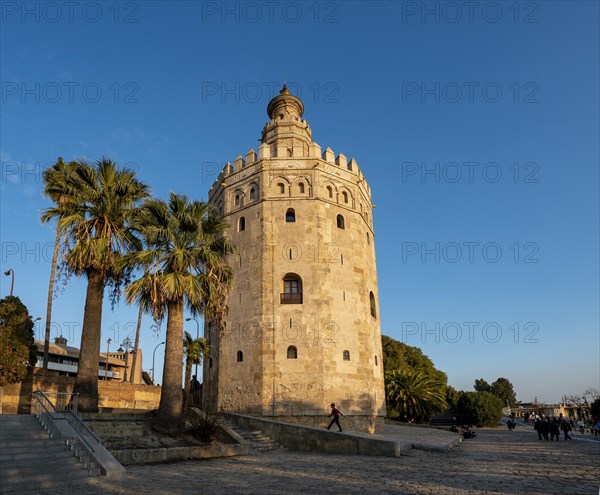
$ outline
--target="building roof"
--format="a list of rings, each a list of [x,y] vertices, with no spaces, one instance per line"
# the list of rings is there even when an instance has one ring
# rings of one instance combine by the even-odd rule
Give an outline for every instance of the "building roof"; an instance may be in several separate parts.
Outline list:
[[[49,353],[52,354],[66,356],[79,359],[80,349],[75,347],[64,344],[58,344],[53,342],[49,342]],[[110,352],[108,360],[109,364],[115,366],[125,367],[125,361],[114,356],[115,353]],[[38,348],[38,352],[43,352],[44,348],[44,341],[34,340]],[[106,362],[106,353],[99,353],[99,362]]]

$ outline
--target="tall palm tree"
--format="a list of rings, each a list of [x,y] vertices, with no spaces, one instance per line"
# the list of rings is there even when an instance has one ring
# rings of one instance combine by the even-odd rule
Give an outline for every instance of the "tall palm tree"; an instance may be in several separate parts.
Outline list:
[[[83,321],[80,356],[74,391],[79,394],[79,409],[88,412],[98,411],[98,370],[100,347],[102,308],[105,286],[112,283],[113,295],[117,294],[121,283],[128,278],[129,270],[120,263],[123,254],[142,247],[141,242],[135,235],[133,227],[138,204],[149,195],[148,186],[138,180],[134,171],[126,168],[121,169],[112,161],[102,158],[93,165],[83,161],[74,162],[74,168],[67,178],[69,189],[73,194],[75,206],[67,211],[59,207],[47,209],[44,214],[48,219],[58,217],[58,227],[66,235],[67,249],[65,260],[67,270],[79,276],[85,275],[88,281]]]
[[[447,406],[445,397],[446,385],[439,377],[409,368],[405,368],[388,372],[385,377],[388,406],[390,410],[394,410],[402,417],[421,421],[436,413],[444,410]]]
[[[157,430],[169,433],[178,433],[183,427],[182,391],[181,382],[183,363],[183,328],[184,306],[195,316],[202,313],[208,318],[220,322],[224,316],[227,291],[231,281],[231,271],[226,262],[226,256],[233,252],[233,246],[221,235],[228,224],[203,202],[191,201],[185,196],[171,193],[168,203],[158,199],[147,200],[144,204],[140,218],[147,249],[127,255],[127,262],[144,270],[144,275],[126,288],[126,296],[129,303],[135,300],[154,315],[155,320],[160,321],[167,315],[166,345],[160,404],[152,426]]]
[[[184,334],[183,346],[185,358],[185,389],[184,404],[189,404],[191,385],[192,367],[201,363],[203,356],[208,354],[209,350],[209,346],[204,338],[201,337],[194,339],[189,332],[185,331]]]
[[[56,163],[51,167],[45,170],[43,174],[44,188],[43,193],[55,203],[56,207],[55,215],[49,215],[45,212],[40,219],[45,223],[49,221],[53,218],[66,215],[69,209],[76,206],[74,195],[75,191],[73,191],[69,182],[68,178],[74,167],[73,162],[65,163],[60,156]],[[57,224],[51,267],[50,277],[47,300],[47,309],[45,329],[43,368],[47,370],[49,357],[49,345],[51,326],[52,308],[55,277],[57,271],[59,251],[63,234]]]

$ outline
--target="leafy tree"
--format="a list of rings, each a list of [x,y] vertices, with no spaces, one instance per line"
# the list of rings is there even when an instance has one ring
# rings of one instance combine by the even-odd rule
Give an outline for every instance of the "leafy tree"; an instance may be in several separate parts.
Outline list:
[[[148,196],[148,187],[137,179],[134,171],[126,168],[121,169],[112,161],[102,158],[93,165],[83,161],[76,161],[69,165],[72,169],[65,177],[63,186],[69,195],[68,208],[60,204],[44,211],[43,220],[58,219],[58,227],[61,235],[65,235],[66,249],[65,262],[68,272],[80,276],[86,276],[88,281],[84,313],[79,364],[73,392],[79,393],[79,410],[86,412],[98,411],[98,370],[100,347],[102,309],[105,286],[110,283],[113,288],[113,297],[118,297],[121,283],[129,277],[129,269],[120,263],[123,254],[142,247],[133,228],[138,203]]]
[[[428,419],[431,415],[443,411],[447,405],[445,398],[446,384],[439,377],[430,375],[423,371],[407,368],[395,370],[386,374],[386,392],[389,408],[401,417],[421,421]]]
[[[509,380],[505,378],[501,377],[491,384],[490,392],[499,398],[503,403],[503,405],[509,404],[512,407],[514,407],[516,403],[516,396],[514,391],[513,386]]]
[[[401,369],[410,369],[422,371],[429,375],[437,377],[445,383],[447,382],[447,375],[441,371],[436,369],[433,363],[428,356],[424,355],[420,349],[406,344],[384,335],[382,335],[383,366],[386,373]]]
[[[226,306],[226,298],[231,279],[231,271],[226,262],[226,256],[233,252],[233,246],[224,238],[223,232],[229,225],[211,210],[206,203],[188,200],[186,196],[171,193],[168,203],[158,199],[147,200],[144,204],[140,218],[146,249],[127,255],[126,263],[143,269],[145,274],[126,288],[126,296],[129,303],[135,300],[159,322],[167,315],[166,345],[160,405],[152,425],[156,430],[171,433],[179,433],[183,427],[182,391],[181,382],[183,363],[183,326],[184,304],[194,316],[203,313],[206,319],[222,324]]]
[[[209,350],[209,346],[204,338],[200,338],[194,339],[189,332],[185,331],[183,344],[185,359],[185,398],[184,403],[188,403],[190,393],[192,370],[193,365],[201,364],[203,356],[208,354]]]
[[[502,415],[502,410],[504,405],[500,399],[490,392],[460,392],[455,411],[457,418],[461,423],[480,426],[496,426]]]
[[[475,382],[474,387],[475,391],[482,392],[491,392],[491,387],[489,383],[485,380],[483,378],[479,379],[476,379]]]
[[[34,324],[25,305],[15,296],[8,296],[0,301],[0,387],[22,381],[27,375],[29,368],[35,364],[37,359],[37,348],[34,342],[33,328]]]

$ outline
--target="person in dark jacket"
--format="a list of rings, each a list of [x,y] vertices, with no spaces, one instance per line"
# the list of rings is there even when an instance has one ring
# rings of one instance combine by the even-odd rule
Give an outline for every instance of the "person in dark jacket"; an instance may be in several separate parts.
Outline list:
[[[547,442],[549,440],[548,436],[550,432],[550,427],[549,418],[547,417],[545,418],[544,418],[542,422],[541,429],[542,435]]]
[[[550,422],[550,438],[553,442],[554,438],[555,436],[557,441],[561,440],[560,439],[560,430],[558,421],[556,418],[552,418]]]
[[[537,431],[539,440],[542,440],[542,421],[540,417],[536,418],[534,425],[534,430]]]
[[[572,439],[569,434],[569,431],[571,431],[571,427],[569,423],[565,420],[563,420],[561,426],[561,428],[564,434],[564,441]]]

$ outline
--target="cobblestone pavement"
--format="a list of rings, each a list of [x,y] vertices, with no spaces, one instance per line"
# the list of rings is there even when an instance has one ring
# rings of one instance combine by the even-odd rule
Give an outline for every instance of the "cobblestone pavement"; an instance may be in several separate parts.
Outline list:
[[[342,494],[346,495],[399,494],[473,495],[494,494],[528,495],[545,494],[598,494],[600,478],[600,442],[581,440],[553,442],[539,441],[535,432],[525,429],[510,432],[505,429],[480,429],[477,438],[467,440],[448,452],[430,452],[412,449],[398,458],[392,458],[288,452],[201,461],[192,461],[169,464],[129,466],[125,480],[111,481],[93,478],[83,485],[25,492],[29,494],[68,495],[134,495],[149,494],[172,495],[219,495]]]

